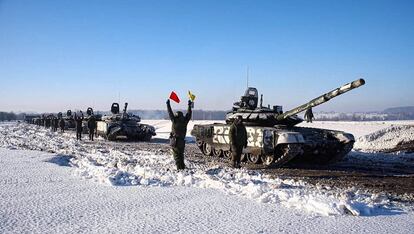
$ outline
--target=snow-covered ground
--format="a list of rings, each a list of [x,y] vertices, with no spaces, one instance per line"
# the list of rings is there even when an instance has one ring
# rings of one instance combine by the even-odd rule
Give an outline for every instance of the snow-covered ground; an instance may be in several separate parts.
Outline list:
[[[414,213],[410,211],[396,210],[386,210],[373,216],[325,216],[286,207],[277,202],[273,203],[262,203],[242,196],[226,195],[221,189],[200,188],[189,186],[110,186],[96,183],[91,180],[81,180],[72,174],[75,169],[67,166],[66,156],[35,151],[0,149],[0,195],[0,233],[72,233],[76,232],[89,233],[216,233],[373,233],[410,233],[413,228]],[[298,195],[297,200],[306,199]],[[285,189],[289,190],[290,185],[285,185]],[[315,207],[320,205],[314,202]]]
[[[414,125],[395,125],[380,130],[370,134],[360,137],[356,143],[354,148],[358,150],[362,150],[366,152],[392,149],[399,144],[411,142],[414,142]]]
[[[330,121],[316,121],[312,123],[307,123],[303,122],[298,126],[307,127],[322,128],[327,129],[338,130],[348,132],[353,134],[356,139],[363,136],[391,126],[412,125],[414,126],[414,120],[408,120],[406,121],[368,121],[364,122]]]
[[[238,170],[212,165],[203,165],[187,162],[188,170],[179,172],[175,170],[171,155],[130,149],[111,144],[101,139],[94,143],[87,141],[77,142],[72,132],[61,134],[31,125],[23,124],[0,125],[0,146],[7,149],[0,150],[1,178],[1,207],[0,232],[23,232],[32,230],[36,232],[68,231],[145,232],[335,232],[391,232],[406,233],[414,228],[414,212],[410,205],[390,202],[387,197],[380,194],[372,194],[352,188],[342,190],[309,185],[304,182],[278,178],[270,178],[261,173],[242,169]],[[342,128],[356,129],[361,136],[392,125],[388,123],[365,124],[333,122],[321,123],[317,122],[309,126],[343,130],[357,134]],[[157,129],[158,137],[168,137],[170,126],[168,121],[150,121]],[[39,150],[54,153],[40,153]],[[60,166],[56,164],[72,166],[70,167]]]

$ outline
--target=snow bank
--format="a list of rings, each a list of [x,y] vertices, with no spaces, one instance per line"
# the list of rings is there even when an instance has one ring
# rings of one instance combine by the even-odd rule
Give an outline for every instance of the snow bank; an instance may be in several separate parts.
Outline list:
[[[395,148],[398,145],[406,142],[410,142],[414,141],[414,125],[397,125],[395,126],[391,126],[386,128],[364,136],[359,137],[354,145],[354,149],[366,152],[373,152]]]
[[[327,187],[311,186],[302,181],[296,181],[288,179],[271,178],[257,171],[239,170],[223,167],[203,165],[186,162],[189,169],[182,171],[175,171],[172,156],[161,153],[154,153],[143,151],[137,151],[101,140],[96,142],[85,141],[77,142],[71,132],[62,134],[53,132],[37,126],[22,124],[0,126],[0,146],[12,149],[24,149],[39,150],[74,156],[71,160],[71,164],[77,167],[76,173],[83,178],[95,180],[105,184],[121,186],[142,186],[161,187],[182,186],[202,188],[211,188],[221,191],[226,194],[244,197],[264,203],[279,204],[292,208],[322,215],[374,215],[391,208],[390,202],[387,197],[374,194],[364,193],[355,189],[341,190],[335,190]]]

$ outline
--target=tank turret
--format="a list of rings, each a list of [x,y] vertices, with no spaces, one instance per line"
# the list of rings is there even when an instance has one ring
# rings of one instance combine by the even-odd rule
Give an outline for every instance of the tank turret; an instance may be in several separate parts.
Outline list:
[[[306,103],[283,113],[282,106],[264,107],[262,105],[262,96],[258,107],[258,93],[256,88],[250,87],[246,90],[245,94],[241,97],[241,101],[234,103],[232,111],[227,113],[226,118],[226,122],[229,123],[233,121],[237,116],[242,116],[243,121],[246,125],[253,126],[269,126],[280,125],[293,126],[303,121],[303,120],[295,115],[309,108],[315,107],[328,101],[333,98],[351,90],[359,87],[365,84],[364,79],[358,79],[322,95]]]

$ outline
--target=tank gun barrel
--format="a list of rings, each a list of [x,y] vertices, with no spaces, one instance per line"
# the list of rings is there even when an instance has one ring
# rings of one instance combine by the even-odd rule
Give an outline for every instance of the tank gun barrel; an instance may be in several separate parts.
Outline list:
[[[290,110],[276,117],[279,121],[299,113],[306,110],[306,109],[314,107],[324,103],[335,97],[347,92],[351,90],[359,87],[365,84],[365,80],[363,79],[359,79],[349,83],[348,83],[342,86],[322,95],[304,104]]]

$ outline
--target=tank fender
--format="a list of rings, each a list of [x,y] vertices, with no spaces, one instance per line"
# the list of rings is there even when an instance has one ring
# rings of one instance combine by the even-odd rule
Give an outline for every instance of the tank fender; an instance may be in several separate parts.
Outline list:
[[[338,132],[335,136],[339,141],[344,143],[355,142],[355,139],[353,135],[349,133],[341,132],[339,134]]]
[[[304,136],[303,138],[302,134],[295,132],[278,132],[280,133],[276,133],[277,137],[276,141],[276,145],[280,144],[295,143],[305,143]]]

